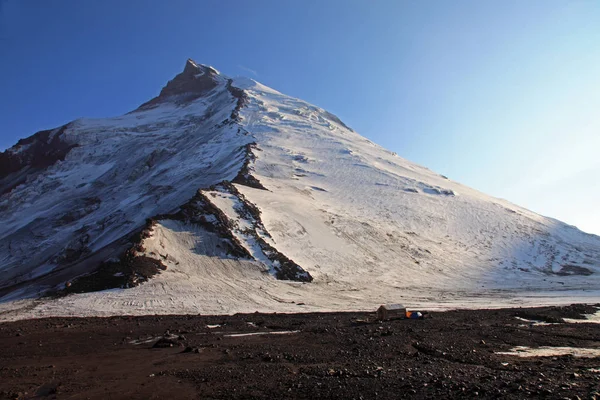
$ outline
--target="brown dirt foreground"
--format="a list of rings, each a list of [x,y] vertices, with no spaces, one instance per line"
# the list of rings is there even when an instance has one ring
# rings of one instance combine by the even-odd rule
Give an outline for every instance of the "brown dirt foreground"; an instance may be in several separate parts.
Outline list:
[[[547,325],[532,325],[515,317],[558,322],[564,317],[577,317],[597,310],[591,306],[573,305],[555,308],[452,311],[432,314],[424,320],[398,320],[368,323],[362,320],[374,317],[369,313],[251,314],[227,316],[169,316],[90,318],[52,318],[0,324],[0,398],[164,399],[187,398],[311,398],[362,399],[381,398],[600,398],[600,358],[577,358],[570,356],[524,358],[495,354],[518,346],[561,346],[588,348],[600,348],[600,325],[589,323],[558,323]],[[238,335],[257,332],[270,334]]]

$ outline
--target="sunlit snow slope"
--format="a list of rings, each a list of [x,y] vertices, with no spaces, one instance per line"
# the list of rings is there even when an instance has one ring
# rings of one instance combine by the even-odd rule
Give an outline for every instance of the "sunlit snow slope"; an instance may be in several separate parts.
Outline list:
[[[533,304],[600,300],[600,238],[550,218],[543,217],[502,200],[489,197],[406,160],[358,135],[327,111],[281,93],[248,79],[229,79],[211,68],[188,61],[185,71],[168,84],[158,97],[123,117],[95,120],[78,120],[35,139],[27,138],[0,157],[0,238],[0,291],[2,319],[49,315],[97,315],[151,313],[228,313],[244,311],[293,311],[371,308],[382,302],[400,302],[431,307],[479,307],[528,302]],[[109,262],[124,268],[123,252],[133,257],[158,259],[167,268],[149,279],[134,280],[141,285],[39,300],[28,299],[47,290],[60,290]],[[50,160],[44,163],[32,162],[41,152]],[[132,239],[146,225],[145,235]]]

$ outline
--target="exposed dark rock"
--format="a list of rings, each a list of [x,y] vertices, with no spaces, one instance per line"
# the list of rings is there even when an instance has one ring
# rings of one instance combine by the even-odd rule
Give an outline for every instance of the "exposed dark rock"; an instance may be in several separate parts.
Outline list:
[[[219,73],[214,68],[200,64],[196,64],[193,60],[188,59],[183,71],[167,83],[158,96],[141,105],[138,109],[146,109],[151,108],[165,101],[175,101],[181,103],[185,103],[198,98],[205,94],[217,86]]]
[[[134,287],[146,281],[167,268],[162,261],[154,258],[139,254],[143,253],[144,249],[142,245],[142,241],[150,236],[153,228],[156,224],[156,220],[152,219],[148,219],[144,227],[132,235],[130,239],[131,244],[130,248],[123,253],[119,259],[104,261],[94,272],[76,278],[68,282],[63,289],[57,292],[48,293],[51,295],[65,295],[71,293],[78,293],[91,292],[115,288],[127,288]],[[81,257],[81,253],[77,257]]]
[[[145,256],[133,256],[127,255],[116,261],[109,261],[105,262],[93,273],[79,277],[66,284],[64,290],[53,294],[60,295],[75,293],[81,293],[98,291],[116,288],[127,288],[134,287],[146,281],[161,271],[166,270],[166,266],[159,260]]]
[[[252,170],[251,163],[253,163],[257,156],[253,152],[253,150],[258,149],[257,144],[254,142],[247,144],[243,147],[246,155],[245,161],[243,166],[232,182],[258,189],[267,190],[257,178],[252,174]]]
[[[584,267],[573,265],[563,265],[560,271],[554,273],[555,275],[564,276],[578,275],[587,276],[591,275],[594,273],[589,269]]]
[[[76,237],[57,255],[52,258],[52,264],[64,265],[69,264],[91,253],[91,251],[87,245],[89,243],[90,237],[88,233],[86,233],[85,229]]]
[[[227,90],[237,99],[236,107],[232,112],[230,118],[234,121],[240,121],[239,110],[248,102],[247,96],[244,91],[232,85],[232,80],[228,80],[227,86]]]
[[[41,131],[27,138],[19,140],[16,145],[5,151],[0,153],[0,195],[9,192],[15,187],[32,179],[44,169],[50,167],[59,161],[63,161],[71,149],[78,146],[77,144],[68,142],[65,136],[65,132],[69,127],[70,123],[56,129]]]
[[[156,348],[182,347],[185,346],[185,338],[181,335],[177,335],[167,332],[151,347]],[[184,352],[190,352],[194,349],[190,347],[185,347]],[[187,348],[191,349],[188,351]]]

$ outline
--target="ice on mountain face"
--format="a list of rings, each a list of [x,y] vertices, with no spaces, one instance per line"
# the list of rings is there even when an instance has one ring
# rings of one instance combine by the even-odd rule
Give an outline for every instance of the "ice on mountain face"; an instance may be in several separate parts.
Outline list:
[[[193,196],[198,189],[235,177],[244,162],[245,152],[239,147],[249,140],[230,119],[239,101],[229,92],[225,78],[219,78],[213,88],[185,104],[167,103],[120,117],[97,120],[82,119],[70,124],[61,137],[73,146],[62,161],[57,162],[35,175],[29,174],[26,183],[14,188],[0,198],[0,229],[1,288],[30,280],[37,265],[45,265],[47,269],[64,269],[65,280],[89,270],[89,265],[74,265],[78,254],[82,260],[89,254],[102,254],[93,264],[99,264],[103,259],[117,255],[122,249],[115,241],[129,234],[142,225],[147,218],[173,210]],[[91,198],[96,199],[92,210],[85,201]],[[86,243],[78,248],[71,248],[69,243]],[[21,169],[26,173],[32,169],[26,166]]]
[[[151,237],[142,241],[143,257],[158,257],[168,268],[134,289],[76,295],[40,306],[39,311],[63,314],[93,306],[92,314],[187,312],[293,311],[295,302],[307,303],[310,310],[355,309],[400,300],[408,304],[479,304],[488,306],[520,296],[539,301],[536,291],[547,300],[560,294],[599,296],[600,238],[468,188],[406,160],[360,136],[331,113],[247,79],[228,79],[213,68],[189,60],[183,72],[170,81],[156,98],[125,116],[103,119],[80,119],[61,131],[49,131],[48,138],[59,137],[63,152],[51,153],[50,164],[33,168],[27,162],[30,148],[46,151],[48,147],[26,139],[6,153],[20,161],[13,167],[0,177],[0,183],[10,188],[0,199],[0,262],[2,296],[55,287],[123,253],[132,243],[129,238],[151,217],[157,221]],[[312,282],[299,286],[291,281]],[[139,305],[129,309],[121,304]]]

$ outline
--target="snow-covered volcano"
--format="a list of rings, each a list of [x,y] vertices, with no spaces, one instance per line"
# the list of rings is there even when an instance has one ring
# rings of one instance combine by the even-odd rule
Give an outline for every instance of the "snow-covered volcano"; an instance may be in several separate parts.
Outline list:
[[[124,116],[104,119],[80,119],[53,130],[40,132],[20,142],[0,155],[0,292],[3,317],[70,314],[95,315],[142,313],[227,313],[245,311],[293,311],[370,308],[382,302],[401,301],[410,304],[488,306],[504,301],[531,299],[543,302],[600,298],[600,237],[476,191],[408,161],[362,137],[325,110],[280,93],[250,79],[226,77],[213,68],[188,61],[184,70],[164,87],[160,95]],[[67,295],[52,299],[30,300],[47,291]]]

